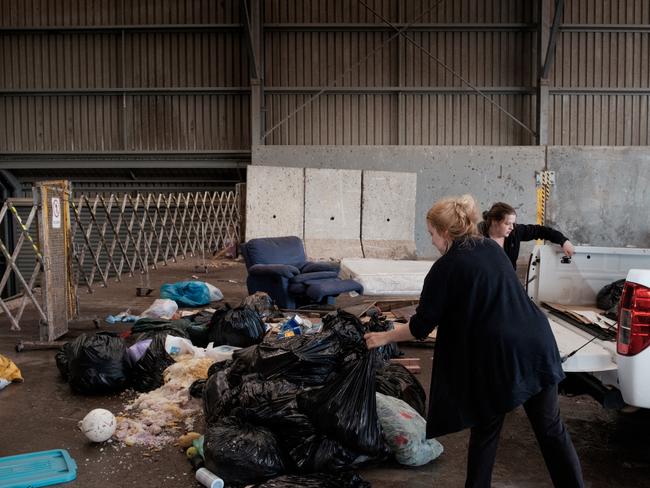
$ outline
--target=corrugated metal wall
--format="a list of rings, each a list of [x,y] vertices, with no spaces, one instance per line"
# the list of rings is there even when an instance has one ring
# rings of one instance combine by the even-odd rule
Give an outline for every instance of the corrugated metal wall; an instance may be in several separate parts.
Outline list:
[[[263,15],[263,133],[284,121],[264,139],[267,144],[445,144],[507,145],[534,144],[534,137],[425,53],[435,56],[534,131],[535,127],[537,68],[537,0],[526,2],[519,0],[364,0],[369,9],[356,0],[261,0]],[[147,2],[136,0],[81,1],[77,0],[3,0],[0,4],[0,152],[17,153],[79,152],[186,153],[250,149],[251,137],[250,71],[240,0],[191,0]],[[567,0],[557,44],[556,59],[550,73],[549,144],[650,145],[650,2],[646,0]],[[408,35],[421,49],[396,35],[381,17],[400,27],[409,26]],[[328,84],[334,87],[311,101]]]
[[[534,3],[509,0],[443,2],[436,8],[436,2],[414,1],[404,2],[375,0],[366,2],[377,15],[359,3],[339,1],[270,1],[266,3],[264,45],[267,131],[288,117],[287,121],[268,134],[266,144],[530,144],[535,141],[531,134],[512,122],[497,109],[423,51],[429,52],[467,80],[489,93],[492,98],[528,126],[533,127],[535,114],[533,57],[536,34],[533,24]],[[407,23],[416,23],[407,34],[421,49],[395,36],[395,31],[382,22],[382,17],[402,27]],[[329,85],[333,88],[313,101],[308,102],[321,88]],[[376,48],[377,53],[364,60]]]
[[[0,89],[0,151],[21,153],[70,152],[190,152],[246,149],[250,148],[248,77],[248,59],[242,38],[238,0],[216,2],[208,0],[144,2],[136,0],[115,0],[104,2],[86,2],[70,0],[5,0],[0,3]]]
[[[573,0],[566,2],[562,28],[558,41],[555,62],[550,74],[552,84],[549,117],[550,143],[558,145],[650,145],[650,3],[646,0],[621,0],[615,1]]]
[[[417,18],[418,22],[427,23],[435,22],[439,23],[460,22],[476,23],[489,22],[516,22],[520,19],[533,20],[530,6],[535,0],[531,2],[516,0],[402,0],[363,0],[366,4],[378,13],[392,21],[409,21]],[[338,22],[343,23],[382,23],[379,18],[357,0],[265,0],[265,22],[275,23],[279,22],[300,23]]]
[[[137,0],[96,0],[92,1],[74,0],[3,0],[0,4],[0,25],[7,26],[93,26],[124,24],[190,24],[232,22],[239,22],[239,1],[217,0],[194,0],[188,1],[166,0],[147,1]]]

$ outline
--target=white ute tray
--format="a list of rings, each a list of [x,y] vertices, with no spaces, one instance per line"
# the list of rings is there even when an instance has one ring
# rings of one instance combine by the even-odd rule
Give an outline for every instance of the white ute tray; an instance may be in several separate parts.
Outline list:
[[[549,322],[557,343],[560,354],[562,358],[579,349],[576,353],[566,360],[562,365],[565,372],[599,372],[617,370],[617,365],[615,361],[616,349],[616,343],[596,339],[587,344],[587,342],[593,339],[593,335],[573,327],[569,328],[562,324],[561,319],[556,321],[556,317],[548,316]]]

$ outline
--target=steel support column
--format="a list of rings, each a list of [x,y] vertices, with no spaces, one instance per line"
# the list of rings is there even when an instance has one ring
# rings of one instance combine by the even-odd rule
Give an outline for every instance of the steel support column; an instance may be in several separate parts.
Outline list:
[[[262,8],[260,0],[242,0],[242,7],[244,15],[244,28],[246,35],[250,62],[251,76],[250,82],[251,138],[251,146],[263,144],[263,75],[262,30]]]
[[[537,21],[538,30],[537,41],[537,54],[536,58],[537,78],[536,131],[536,144],[541,145],[547,145],[549,128],[548,118],[549,104],[549,86],[548,75],[554,59],[555,47],[559,30],[564,7],[564,0],[555,0],[555,10],[552,24],[549,26],[551,0],[539,0],[538,4]]]
[[[403,145],[407,144],[406,139],[406,97],[404,92],[400,90],[397,93],[397,145]],[[406,84],[406,71],[407,63],[412,60],[407,59],[406,43],[403,36],[398,36],[397,41],[397,80],[398,88],[403,88]],[[403,21],[400,8],[401,2],[397,2],[397,18],[400,23]]]

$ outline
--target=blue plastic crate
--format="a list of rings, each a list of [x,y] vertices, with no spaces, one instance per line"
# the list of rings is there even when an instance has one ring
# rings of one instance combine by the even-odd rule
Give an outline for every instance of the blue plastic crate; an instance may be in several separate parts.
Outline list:
[[[76,478],[77,470],[76,464],[67,451],[62,449],[58,449],[17,455],[0,458],[0,488],[36,488],[71,481]]]

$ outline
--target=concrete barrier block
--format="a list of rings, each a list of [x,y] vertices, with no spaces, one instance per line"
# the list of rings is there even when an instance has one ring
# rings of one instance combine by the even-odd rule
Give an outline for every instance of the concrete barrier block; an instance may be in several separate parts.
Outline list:
[[[363,171],[362,206],[362,244],[365,257],[397,259],[414,258],[416,249],[414,236],[417,177],[416,173],[407,173],[376,171]]]
[[[362,257],[361,242],[361,171],[355,170],[319,169],[307,168],[305,172],[305,213],[304,240],[307,255],[312,259],[341,259],[347,257]]]
[[[246,211],[246,240],[263,237],[297,236],[303,239],[304,207],[304,168],[275,167],[269,166],[249,166],[247,170]]]

